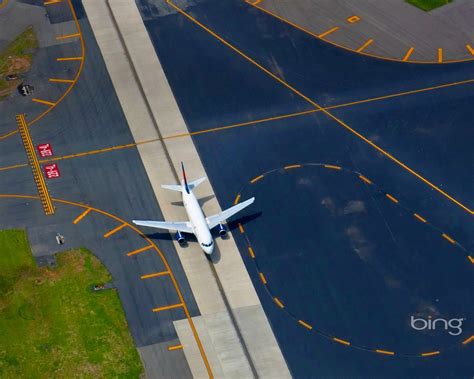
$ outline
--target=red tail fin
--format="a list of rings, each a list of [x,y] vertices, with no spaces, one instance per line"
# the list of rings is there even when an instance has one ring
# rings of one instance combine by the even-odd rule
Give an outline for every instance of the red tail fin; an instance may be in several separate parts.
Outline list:
[[[189,194],[190,192],[188,185],[186,176],[183,162],[181,162],[183,178],[184,180],[186,192]]]

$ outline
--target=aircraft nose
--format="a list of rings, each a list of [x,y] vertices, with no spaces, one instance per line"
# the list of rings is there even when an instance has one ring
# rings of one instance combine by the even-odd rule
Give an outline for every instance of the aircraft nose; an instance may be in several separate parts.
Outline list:
[[[212,246],[208,246],[210,247],[205,247],[204,250],[207,255],[211,255],[213,253],[214,247]]]

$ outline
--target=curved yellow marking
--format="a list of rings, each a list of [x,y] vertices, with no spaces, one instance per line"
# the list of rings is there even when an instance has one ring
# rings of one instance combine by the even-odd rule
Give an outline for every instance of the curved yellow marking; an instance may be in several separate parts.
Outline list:
[[[303,27],[289,20],[284,18],[273,12],[254,4],[247,2],[252,6],[269,15],[307,34],[320,39],[344,50],[374,58],[388,61],[401,62],[405,62],[400,59],[387,57],[374,54],[373,53],[359,52],[353,49],[329,40],[320,38],[318,35]],[[466,59],[447,60],[443,61],[443,64],[464,62],[473,60],[473,58],[464,58]],[[441,62],[435,61],[409,61],[410,63],[425,64],[438,64]]]
[[[440,351],[434,351],[432,352],[428,352],[420,354],[420,356],[425,357],[437,355],[441,354],[440,353]]]
[[[332,165],[324,165],[325,168],[337,170],[341,170],[342,168],[340,166]]]
[[[313,328],[311,325],[302,320],[298,320],[298,323],[302,325],[304,327],[310,330],[314,329]]]
[[[351,345],[350,342],[347,341],[336,337],[333,337],[333,340],[339,343],[349,346]]]
[[[302,167],[301,165],[287,165],[289,166],[285,166],[284,169],[287,170],[294,169]]]
[[[442,236],[444,238],[448,241],[453,244],[457,243],[456,242],[453,238],[445,233],[443,233]]]
[[[275,299],[273,299],[276,304],[281,308],[284,308],[284,306],[282,302],[276,297],[273,298]]]
[[[259,275],[262,282],[262,283],[266,285],[267,283],[267,281],[263,273],[260,272]]]
[[[395,355],[395,352],[383,350],[377,349],[374,351],[381,354],[390,355]]]
[[[474,211],[461,203],[457,200],[422,176],[376,144],[330,112],[279,77],[247,55],[206,26],[186,12],[170,0],[166,0],[166,3],[176,10],[185,17],[200,27],[223,44],[242,57],[257,67],[269,76],[300,97],[318,109],[347,130],[365,142],[379,152],[397,164],[429,186],[459,206],[470,214],[474,214]]]
[[[362,175],[359,175],[359,178],[363,181],[368,184],[372,184],[372,182],[366,177]]]
[[[258,176],[251,180],[250,183],[253,184],[260,180],[265,176],[263,175],[259,175],[261,176]]]

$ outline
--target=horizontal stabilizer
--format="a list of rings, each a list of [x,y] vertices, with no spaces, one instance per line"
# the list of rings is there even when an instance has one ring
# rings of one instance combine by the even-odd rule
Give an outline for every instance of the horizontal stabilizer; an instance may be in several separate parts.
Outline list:
[[[198,186],[206,180],[206,177],[202,177],[202,178],[197,179],[193,181],[188,184],[189,189],[192,190]]]
[[[182,186],[178,185],[161,185],[162,188],[167,189],[173,191],[182,192]]]
[[[193,233],[192,227],[190,222],[173,222],[155,221],[151,221],[133,220],[132,222],[137,225],[149,227],[153,228],[164,229],[174,231],[178,231],[188,233]]]
[[[234,215],[250,205],[255,201],[254,197],[225,210],[222,212],[216,215],[211,216],[206,218],[206,220],[210,229],[211,229],[225,221]]]

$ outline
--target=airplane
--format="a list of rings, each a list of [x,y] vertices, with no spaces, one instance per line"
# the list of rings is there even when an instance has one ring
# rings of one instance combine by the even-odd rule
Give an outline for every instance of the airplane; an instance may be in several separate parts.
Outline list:
[[[185,236],[181,233],[191,233],[195,235],[202,249],[206,254],[211,255],[214,250],[214,242],[211,234],[211,230],[216,227],[220,236],[224,237],[227,231],[225,227],[222,223],[232,216],[239,212],[253,203],[255,199],[254,197],[225,210],[218,214],[208,217],[205,216],[193,192],[194,189],[206,180],[206,176],[191,182],[188,184],[183,163],[181,163],[183,178],[180,185],[162,185],[162,188],[182,193],[183,204],[190,221],[180,222],[152,221],[136,220],[131,221],[136,225],[169,230],[176,231],[175,238],[181,246],[185,243]]]

